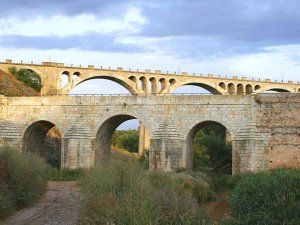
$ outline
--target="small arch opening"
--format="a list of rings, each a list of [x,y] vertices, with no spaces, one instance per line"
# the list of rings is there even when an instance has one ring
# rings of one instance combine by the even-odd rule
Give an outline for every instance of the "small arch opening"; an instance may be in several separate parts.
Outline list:
[[[172,85],[174,85],[176,82],[177,81],[173,78],[169,80],[169,84]]]
[[[255,85],[254,90],[256,91],[262,88],[261,87],[260,85],[259,85]]]
[[[298,92],[300,92],[300,88],[298,88]]]
[[[161,78],[160,80],[159,78],[159,93],[161,93],[166,90],[167,86],[167,82],[165,78]]]
[[[81,74],[79,73],[81,72],[77,72],[73,73],[72,79],[75,79],[79,78]]]
[[[68,71],[64,71],[61,76],[61,88],[63,88],[68,85],[69,81],[69,79],[70,73]]]
[[[244,86],[242,84],[238,84],[237,87],[237,95],[243,95],[244,93]]]
[[[148,89],[147,79],[143,76],[139,78],[139,85],[140,89],[144,91],[146,94]]]
[[[246,94],[252,94],[253,93],[253,89],[252,85],[248,84],[246,86]]]
[[[42,120],[32,123],[26,130],[23,137],[22,144],[22,152],[36,154],[44,158],[47,163],[54,167],[59,168],[61,167],[61,134],[58,128],[52,123],[48,121]]]
[[[234,95],[236,91],[235,90],[235,85],[233,83],[229,83],[228,86],[228,92],[230,95]]]
[[[188,134],[187,139],[187,166],[196,170],[203,170],[203,169],[220,173],[232,174],[232,142],[230,133],[228,129],[223,125],[217,122],[213,121],[204,121],[197,124],[192,128]]]
[[[155,77],[151,77],[149,80],[151,84],[151,93],[155,95],[158,93],[158,89],[157,80]]]
[[[222,83],[219,83],[219,87],[220,87],[225,90],[226,90],[226,84],[224,82],[220,82]]]

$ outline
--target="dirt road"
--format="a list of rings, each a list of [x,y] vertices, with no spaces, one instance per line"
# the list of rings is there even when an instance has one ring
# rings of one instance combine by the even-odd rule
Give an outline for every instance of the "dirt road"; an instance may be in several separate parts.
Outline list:
[[[78,224],[78,219],[79,197],[77,186],[77,182],[48,182],[48,189],[46,193],[41,200],[32,206],[25,209],[20,210],[4,221],[0,223],[0,225],[74,225]]]

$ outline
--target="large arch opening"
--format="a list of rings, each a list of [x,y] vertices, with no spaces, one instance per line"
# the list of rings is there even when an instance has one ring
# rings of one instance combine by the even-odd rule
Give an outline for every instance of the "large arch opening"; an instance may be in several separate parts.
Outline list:
[[[96,137],[96,145],[95,160],[96,164],[101,162],[101,161],[109,159],[112,151],[125,155],[137,158],[142,155],[149,148],[150,142],[148,131],[143,124],[134,117],[130,115],[121,114],[112,117],[108,119],[102,124],[98,130]]]
[[[178,94],[207,94],[220,95],[221,93],[219,91],[212,87],[206,84],[198,83],[188,83],[174,89],[171,93]]]
[[[212,171],[218,173],[232,174],[232,144],[231,135],[229,130],[225,126],[218,122],[212,121],[205,121],[199,123],[192,128],[188,134],[187,139],[187,147],[188,159],[187,163],[189,167],[193,168],[193,170],[205,170]]]
[[[119,79],[113,77],[101,76],[97,76],[99,77],[94,77],[87,79],[84,80],[80,82],[73,88],[69,94],[73,95],[77,94],[81,95],[85,94],[90,95],[125,95],[136,94],[135,91],[130,85],[123,81]]]
[[[286,92],[290,92],[290,91],[285,89],[279,88],[272,88],[268,89],[262,92],[263,93],[277,93]]]
[[[44,158],[47,163],[54,167],[61,168],[61,134],[58,128],[52,123],[48,121],[44,120],[39,121],[35,122],[28,127],[25,132],[23,136],[22,145],[22,152],[36,154]]]

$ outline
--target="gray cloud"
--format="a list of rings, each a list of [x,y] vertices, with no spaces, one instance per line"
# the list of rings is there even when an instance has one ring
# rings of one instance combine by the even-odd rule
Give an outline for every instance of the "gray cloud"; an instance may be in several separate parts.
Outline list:
[[[144,48],[138,47],[134,45],[130,44],[125,44],[116,42],[113,36],[93,34],[92,33],[85,35],[78,35],[62,37],[52,36],[30,36],[12,35],[0,36],[0,45],[4,47],[25,48],[30,48],[44,50],[56,49],[65,50],[73,48],[84,50],[92,51],[107,52],[123,52],[127,53],[138,52],[143,52],[148,51]]]
[[[200,1],[192,0],[189,1],[179,0],[167,1],[162,5],[158,3],[153,6],[144,7],[143,14],[150,18],[148,25],[144,27],[142,34],[146,36],[154,36],[158,37],[169,36],[194,36],[218,38],[224,41],[229,40],[229,42],[234,40],[249,43],[256,43],[260,45],[294,44],[300,42],[300,2],[296,0],[267,0],[263,1],[253,0],[242,1],[238,0],[223,1],[215,0],[204,0]]]
[[[124,9],[124,6],[128,5],[129,0],[72,0],[43,0],[45,1],[37,0],[11,0],[7,1],[1,1],[1,8],[6,10],[0,10],[0,17],[6,17],[11,15],[23,18],[27,18],[34,17],[37,15],[55,15],[59,14],[66,15],[76,15],[85,13],[99,15],[112,15],[116,16],[119,14],[116,12],[122,12],[122,9]]]
[[[159,47],[180,57],[204,57],[208,55],[214,56],[231,56],[256,52],[263,52],[267,46],[300,44],[300,0],[249,0],[245,1],[237,0],[156,0],[149,1],[145,0],[51,0],[46,1],[34,0],[11,0],[2,2],[1,8],[5,8],[0,17],[12,15],[22,17],[29,17],[39,15],[59,14],[66,15],[76,15],[84,13],[96,15],[99,19],[105,17],[116,17],[121,16],[129,5],[136,5],[142,9],[142,14],[146,17],[148,22],[137,36],[144,37],[162,37]],[[80,36],[72,36],[64,38],[52,37],[38,37],[5,36],[1,38],[1,44],[19,47],[33,47],[43,49],[55,48],[64,49],[75,47],[86,50],[103,51],[123,51],[128,52],[145,51],[136,46],[114,43],[114,37],[87,35],[86,39]],[[163,37],[171,37],[168,41]]]

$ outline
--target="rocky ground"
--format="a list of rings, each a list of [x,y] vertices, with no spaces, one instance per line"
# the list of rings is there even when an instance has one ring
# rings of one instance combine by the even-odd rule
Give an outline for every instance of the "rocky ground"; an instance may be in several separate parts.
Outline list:
[[[0,223],[0,225],[74,225],[78,224],[79,212],[78,214],[79,204],[79,194],[76,182],[48,182],[48,189],[45,195],[41,199],[40,201],[30,207],[21,210],[17,212],[13,215],[4,221]]]

